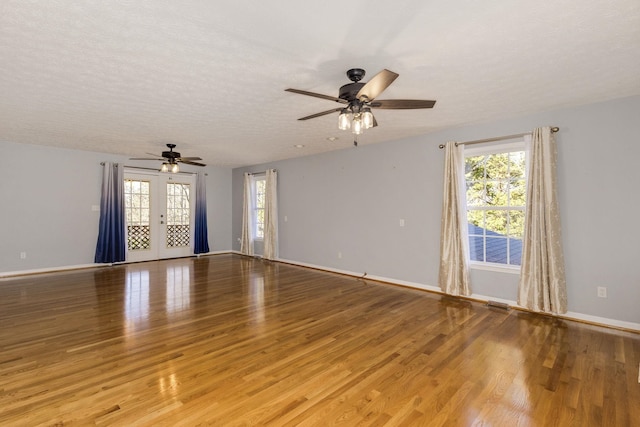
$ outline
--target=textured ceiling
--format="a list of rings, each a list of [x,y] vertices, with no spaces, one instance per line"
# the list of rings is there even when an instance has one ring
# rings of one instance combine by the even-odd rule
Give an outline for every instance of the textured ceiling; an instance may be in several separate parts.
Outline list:
[[[2,0],[0,4],[0,141],[39,144],[136,156],[160,152],[171,141],[184,156],[201,156],[207,164],[235,167],[351,147],[351,134],[337,130],[337,114],[305,121],[295,119],[337,106],[330,101],[283,92],[289,87],[337,96],[338,87],[348,82],[344,72],[354,67],[367,69],[366,81],[385,67],[401,75],[379,98],[437,99],[434,110],[374,110],[379,126],[364,133],[358,143],[365,144],[393,140],[451,127],[511,117],[557,108],[640,94],[640,2],[636,0],[578,0],[534,1],[514,0],[390,1],[367,0],[307,2],[296,0],[171,1],[51,0],[46,1]]]

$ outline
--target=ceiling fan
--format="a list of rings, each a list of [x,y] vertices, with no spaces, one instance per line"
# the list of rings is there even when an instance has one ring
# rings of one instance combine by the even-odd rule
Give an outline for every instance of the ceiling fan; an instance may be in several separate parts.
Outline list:
[[[338,122],[339,129],[344,130],[350,129],[357,136],[365,129],[377,126],[377,122],[371,111],[372,108],[389,109],[412,109],[433,108],[436,102],[432,100],[421,100],[399,99],[375,100],[399,75],[386,69],[382,70],[366,83],[360,82],[365,75],[365,70],[358,68],[347,70],[347,76],[352,82],[340,87],[338,97],[330,96],[307,91],[289,88],[284,91],[330,100],[345,105],[343,106],[300,118],[297,120],[307,120],[340,111]],[[353,142],[357,147],[357,139]]]
[[[130,160],[162,160],[163,162],[160,171],[163,172],[170,172],[175,173],[179,172],[179,168],[178,163],[181,163],[198,166],[206,166],[205,164],[194,161],[197,160],[203,160],[199,157],[181,157],[181,153],[173,151],[177,144],[166,144],[170,151],[163,151],[160,157],[150,153],[146,153],[156,157],[152,158],[130,158]]]

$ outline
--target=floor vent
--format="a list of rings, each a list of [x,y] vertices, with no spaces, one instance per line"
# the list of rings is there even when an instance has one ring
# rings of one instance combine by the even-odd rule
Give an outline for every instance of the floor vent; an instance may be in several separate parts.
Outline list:
[[[493,308],[498,308],[506,310],[509,310],[509,305],[505,303],[494,301],[489,300],[487,303],[487,306]]]

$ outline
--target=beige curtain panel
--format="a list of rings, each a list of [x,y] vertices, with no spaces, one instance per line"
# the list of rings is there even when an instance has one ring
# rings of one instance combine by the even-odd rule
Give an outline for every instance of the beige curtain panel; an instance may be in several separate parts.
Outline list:
[[[466,213],[466,203],[465,186],[462,178],[464,174],[464,149],[462,145],[456,146],[455,142],[448,142],[445,146],[444,184],[441,229],[440,252],[439,285],[444,293],[452,295],[471,295],[468,267],[469,260]]]
[[[251,175],[245,172],[244,177],[243,204],[243,215],[241,243],[241,253],[245,255],[254,256],[253,246],[252,226],[253,224],[252,217],[253,207],[251,185]]]
[[[518,304],[524,307],[536,311],[560,314],[567,312],[567,297],[559,211],[556,186],[556,146],[554,137],[550,127],[534,129],[531,138],[527,138],[529,164],[526,203],[525,225],[521,271],[518,293]]]
[[[278,258],[278,220],[277,197],[277,171],[273,169],[266,170],[265,197],[265,216],[264,239],[264,251],[263,258],[270,260],[274,260]]]

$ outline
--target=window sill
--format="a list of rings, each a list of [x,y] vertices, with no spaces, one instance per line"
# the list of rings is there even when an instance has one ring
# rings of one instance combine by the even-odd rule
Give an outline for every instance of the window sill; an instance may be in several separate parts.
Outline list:
[[[507,266],[499,264],[487,263],[483,263],[471,261],[470,264],[470,268],[475,270],[479,270],[499,272],[519,275],[521,271],[520,266]]]

